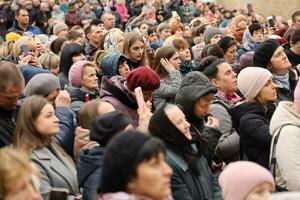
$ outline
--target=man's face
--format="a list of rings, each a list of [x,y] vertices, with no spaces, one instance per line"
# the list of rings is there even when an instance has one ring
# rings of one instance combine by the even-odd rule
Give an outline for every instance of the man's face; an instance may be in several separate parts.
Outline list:
[[[3,109],[11,110],[17,105],[19,97],[22,95],[24,87],[24,85],[20,85],[18,86],[7,86],[4,91],[0,93],[0,107],[5,108]]]
[[[113,29],[111,28],[115,28],[115,16],[111,14],[106,14],[103,20],[104,27],[108,30]]]
[[[21,11],[20,9],[19,15],[16,16],[16,20],[21,24],[26,24],[26,26],[29,22],[29,18],[28,11],[24,9],[22,9]]]
[[[91,31],[88,35],[88,39],[92,42],[95,43],[99,43],[100,40],[102,35],[101,33],[102,33],[101,27],[97,26],[93,26]]]
[[[300,28],[300,16],[296,16],[295,19],[295,21],[293,23],[294,28],[298,28],[296,29]]]
[[[28,10],[32,10],[33,6],[33,2],[31,0],[27,0],[25,3],[25,8]]]

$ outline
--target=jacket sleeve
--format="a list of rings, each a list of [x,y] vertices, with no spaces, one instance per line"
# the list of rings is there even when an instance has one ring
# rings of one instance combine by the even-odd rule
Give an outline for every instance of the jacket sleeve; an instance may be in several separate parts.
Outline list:
[[[219,139],[222,134],[218,129],[213,128],[209,127],[205,127],[203,130],[202,135],[205,140],[207,143],[207,148],[205,148],[205,152],[204,153],[206,158],[209,164],[213,159],[213,155],[214,157],[216,147],[218,143]]]
[[[63,107],[60,107],[56,108],[56,115],[59,119],[59,133],[55,135],[54,139],[72,158],[73,156],[73,147],[75,134],[76,122],[76,118],[74,113],[69,108]]]
[[[171,166],[173,170],[173,174],[171,180],[171,185],[172,193],[174,200],[193,200],[193,199],[188,189],[186,184],[182,181],[178,172],[176,169],[176,165],[175,167]],[[170,165],[172,165],[171,163]]]
[[[240,142],[239,144],[240,139],[239,136],[235,130],[233,129],[232,124],[231,116],[229,114],[227,110],[224,106],[216,104],[212,104],[211,107],[211,113],[214,117],[218,119],[220,125],[219,129],[222,133],[222,134],[218,142],[216,149],[216,153],[219,158],[224,160],[239,152],[240,146]]]
[[[159,96],[161,98],[174,98],[177,93],[180,87],[182,81],[182,77],[180,71],[176,70],[174,70],[169,74],[171,82],[171,84],[170,85],[165,83],[166,82],[161,81],[161,84],[158,90],[157,91],[157,96]]]
[[[275,154],[277,160],[277,164],[281,175],[286,182],[287,188],[290,191],[299,191],[300,189],[300,157],[299,159],[300,151],[300,128],[295,126],[287,126],[283,128],[282,129],[278,140],[277,147]],[[276,177],[278,174],[277,172]]]
[[[271,137],[269,129],[269,124],[265,122],[265,121],[262,117],[255,114],[248,114],[241,117],[240,122],[240,132],[249,138],[256,141],[256,145],[261,147],[270,149],[272,137]]]

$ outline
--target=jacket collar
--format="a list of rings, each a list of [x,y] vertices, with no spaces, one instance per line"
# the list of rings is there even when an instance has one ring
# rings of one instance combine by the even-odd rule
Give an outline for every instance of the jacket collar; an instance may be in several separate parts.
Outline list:
[[[50,168],[62,177],[72,190],[71,193],[75,194],[79,192],[77,187],[78,186],[73,183],[77,183],[77,179],[76,172],[74,168],[68,160],[62,156],[60,152],[51,144],[49,146],[39,149],[33,151],[33,152],[39,160],[48,161],[49,161],[50,167]],[[57,160],[61,161],[58,165]]]

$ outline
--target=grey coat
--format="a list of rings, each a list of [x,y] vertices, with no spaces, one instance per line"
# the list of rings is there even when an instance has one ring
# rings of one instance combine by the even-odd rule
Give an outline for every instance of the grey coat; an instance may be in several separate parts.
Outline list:
[[[210,107],[212,116],[216,118],[217,118],[219,122],[219,129],[222,133],[221,137],[219,139],[218,143],[216,147],[216,155],[221,159],[224,161],[228,162],[235,161],[239,160],[240,150],[240,138],[238,134],[233,127],[232,122],[232,120],[230,114],[228,113],[228,109],[233,105],[230,101],[226,100],[220,95],[216,94],[215,96],[216,100]],[[221,103],[216,103],[216,101],[218,101]]]
[[[153,100],[155,108],[156,109],[157,109],[165,103],[174,103],[177,92],[178,92],[183,78],[179,70],[172,70],[174,71],[170,72],[169,76],[160,80],[160,87],[154,92],[153,96]]]
[[[49,199],[49,193],[52,188],[64,188],[69,190],[69,195],[68,199],[74,199],[75,195],[79,194],[79,191],[77,177],[77,173],[74,165],[67,158],[63,156],[53,144],[50,144],[49,146],[34,150],[31,156],[32,161],[38,168],[42,174],[42,177],[40,191],[42,196],[45,200]]]

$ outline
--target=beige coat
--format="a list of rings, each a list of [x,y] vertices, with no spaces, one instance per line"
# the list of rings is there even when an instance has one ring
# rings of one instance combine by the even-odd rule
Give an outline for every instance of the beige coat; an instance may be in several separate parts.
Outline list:
[[[283,101],[279,103],[279,104],[276,110],[273,115],[270,125],[270,132],[273,137],[272,142],[271,151],[270,155],[272,155],[272,151],[273,143],[275,137],[278,133],[281,127],[284,126],[281,130],[277,145],[277,148],[275,153],[276,159],[276,184],[291,191],[300,191],[300,128],[300,113],[295,110],[292,102]],[[293,125],[286,125],[291,124]]]

